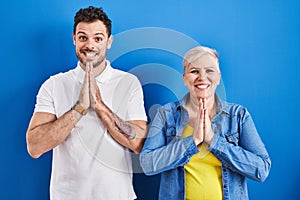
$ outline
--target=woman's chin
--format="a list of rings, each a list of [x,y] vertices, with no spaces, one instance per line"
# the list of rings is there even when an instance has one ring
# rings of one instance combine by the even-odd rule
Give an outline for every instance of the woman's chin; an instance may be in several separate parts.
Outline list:
[[[197,95],[197,98],[198,100],[203,99],[207,99],[211,97],[213,95],[207,94],[200,94],[202,95]]]

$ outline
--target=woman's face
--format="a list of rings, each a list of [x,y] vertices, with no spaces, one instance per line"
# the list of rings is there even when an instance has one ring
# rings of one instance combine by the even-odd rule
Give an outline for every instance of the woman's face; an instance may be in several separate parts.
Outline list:
[[[217,58],[211,55],[207,54],[205,54],[192,62],[187,66],[185,68],[183,76],[184,83],[188,88],[190,92],[191,97],[196,98],[199,100],[201,98],[209,98],[213,96],[214,96],[216,88],[219,85],[220,81],[220,73],[219,66]]]

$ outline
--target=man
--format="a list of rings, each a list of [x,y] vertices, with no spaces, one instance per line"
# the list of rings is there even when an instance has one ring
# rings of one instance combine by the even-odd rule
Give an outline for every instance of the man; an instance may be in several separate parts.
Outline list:
[[[140,153],[146,134],[146,116],[141,85],[135,76],[112,68],[106,57],[106,52],[111,46],[113,39],[111,33],[111,21],[102,9],[90,6],[90,7],[78,10],[74,18],[73,41],[76,48],[76,54],[79,60],[76,68],[69,71],[52,76],[42,85],[38,93],[34,113],[31,119],[26,135],[28,152],[34,158],[38,158],[43,154],[53,149],[52,171],[50,187],[50,198],[54,200],[72,200],[107,199],[111,200],[136,199],[132,184],[132,173],[130,155],[130,150],[136,153]]]

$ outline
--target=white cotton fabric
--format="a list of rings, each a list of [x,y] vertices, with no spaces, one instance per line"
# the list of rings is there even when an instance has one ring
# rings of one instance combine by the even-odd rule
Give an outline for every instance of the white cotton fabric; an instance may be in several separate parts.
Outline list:
[[[50,186],[50,198],[53,200],[103,200],[101,199],[110,200],[135,199],[136,197],[132,184],[132,167],[130,151],[117,143],[109,134],[94,111],[90,108],[88,114],[82,117],[65,141],[53,149],[52,172]],[[142,88],[139,81],[134,75],[115,69],[111,67],[108,60],[107,65],[105,69],[96,79],[103,100],[106,105],[121,118],[127,121],[132,120],[147,120],[144,107]],[[76,68],[64,73],[60,73],[51,77],[42,85],[37,96],[37,101],[35,107],[35,112],[45,112],[55,114],[57,118],[68,112],[71,108],[78,100],[85,73],[78,64]]]

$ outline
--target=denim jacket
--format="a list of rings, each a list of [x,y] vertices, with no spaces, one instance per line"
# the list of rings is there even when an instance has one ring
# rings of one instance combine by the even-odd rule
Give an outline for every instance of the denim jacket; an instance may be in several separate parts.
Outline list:
[[[212,126],[214,134],[211,144],[208,149],[217,157],[222,164],[223,199],[243,200],[248,198],[246,178],[261,182],[266,179],[270,171],[271,163],[268,153],[256,129],[253,121],[247,109],[239,105],[225,102],[221,100],[216,95],[217,103],[217,112],[212,121]],[[191,157],[199,151],[195,144],[192,136],[184,138],[181,137],[183,130],[187,124],[189,118],[188,113],[184,106],[189,95],[188,93],[182,100],[173,103],[169,103],[158,109],[154,119],[149,127],[147,139],[140,155],[140,163],[146,175],[153,175],[161,173],[161,178],[159,196],[159,200],[185,200],[185,176],[184,165],[188,163]]]

